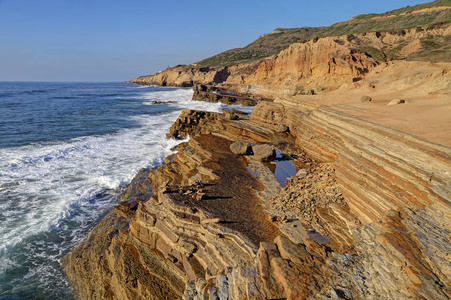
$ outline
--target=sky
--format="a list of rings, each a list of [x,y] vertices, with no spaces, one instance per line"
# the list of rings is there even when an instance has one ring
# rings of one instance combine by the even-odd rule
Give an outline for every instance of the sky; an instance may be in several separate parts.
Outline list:
[[[229,49],[246,46],[262,35],[280,27],[289,28],[308,26],[328,26],[363,13],[380,13],[410,5],[424,3],[429,1],[391,0],[365,1],[359,0],[342,1],[332,0],[280,0],[276,1],[256,0],[230,0],[224,1],[202,0],[136,0],[132,1],[118,0],[0,0],[0,81],[125,81],[143,75],[153,74],[170,66],[193,63]]]

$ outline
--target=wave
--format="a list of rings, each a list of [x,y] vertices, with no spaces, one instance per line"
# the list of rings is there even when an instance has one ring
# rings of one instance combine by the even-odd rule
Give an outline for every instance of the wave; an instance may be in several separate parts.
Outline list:
[[[54,97],[49,97],[49,99],[62,100],[76,99],[79,97],[73,96],[56,96]]]
[[[158,89],[153,87],[149,89],[140,89],[140,94],[114,93],[106,93],[110,95],[123,95],[124,99],[132,99],[143,113],[129,117],[129,120],[138,125],[131,128],[123,128],[107,134],[79,137],[64,141],[42,142],[21,146],[0,149],[0,298],[4,296],[19,295],[25,298],[32,298],[37,289],[44,290],[48,298],[66,298],[69,290],[58,263],[66,253],[76,245],[89,231],[116,203],[122,191],[141,168],[155,167],[163,163],[165,157],[172,153],[170,149],[182,141],[165,139],[167,131],[184,108],[218,111],[227,106],[222,104],[191,101],[192,89]],[[170,108],[163,110],[146,110],[143,105],[153,101],[160,101]]]
[[[82,97],[94,97],[98,98],[109,97],[116,97],[127,96],[130,94],[120,93],[113,93],[107,94],[101,93],[103,94],[91,93],[79,93],[81,94],[77,94],[77,96]]]

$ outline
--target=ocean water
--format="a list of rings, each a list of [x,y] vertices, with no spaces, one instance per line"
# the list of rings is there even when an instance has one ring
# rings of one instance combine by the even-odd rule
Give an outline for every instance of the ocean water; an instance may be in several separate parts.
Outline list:
[[[74,295],[66,280],[60,264],[62,259],[101,219],[112,208],[131,179],[142,168],[158,166],[171,153],[170,149],[181,141],[167,140],[165,134],[184,108],[218,111],[228,106],[222,104],[191,101],[192,89],[139,86],[127,83],[20,83],[0,82],[0,299],[72,299]],[[235,107],[242,110],[247,108]]]

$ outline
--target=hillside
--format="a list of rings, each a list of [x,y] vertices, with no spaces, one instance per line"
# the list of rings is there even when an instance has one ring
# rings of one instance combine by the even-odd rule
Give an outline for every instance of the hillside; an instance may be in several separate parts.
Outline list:
[[[402,34],[402,30],[419,27],[430,26],[447,23],[451,22],[451,0],[438,0],[433,2],[406,7],[387,12],[380,14],[366,14],[357,16],[347,21],[334,24],[329,27],[307,27],[287,29],[276,29],[271,33],[263,35],[258,39],[245,47],[233,49],[226,51],[203,60],[197,63],[198,66],[204,67],[208,66],[213,67],[221,67],[248,63],[277,54],[282,50],[287,48],[292,43],[305,41],[313,38],[335,36],[378,31],[385,31]],[[444,57],[449,50],[449,40],[442,40],[436,44],[425,40],[421,42],[427,50],[439,51],[440,58],[434,61],[449,61],[449,56],[444,60]],[[420,54],[410,58],[420,60],[428,54]]]
[[[131,82],[142,84],[150,84],[174,86],[191,86],[198,83],[207,84],[256,84],[256,78],[264,74],[272,74],[268,80],[277,86],[282,82],[287,83],[283,90],[293,90],[300,86],[318,87],[333,86],[339,84],[338,82],[330,82],[326,84],[328,77],[321,73],[314,79],[310,78],[312,71],[318,73],[319,64],[326,70],[333,70],[337,64],[347,70],[343,74],[353,73],[345,66],[354,64],[353,60],[344,62],[342,56],[346,53],[354,57],[366,57],[372,61],[371,65],[378,65],[394,61],[414,61],[443,62],[447,63],[451,62],[451,25],[447,23],[394,31],[351,34],[331,37],[315,38],[308,41],[294,43],[276,55],[249,63],[222,67],[213,66],[207,67],[200,67],[196,65],[186,65],[169,68],[157,74],[135,78]],[[272,69],[274,63],[294,51],[299,52],[298,62],[291,62],[289,76],[286,69],[276,70],[274,75]],[[368,71],[367,67],[355,66],[355,68]],[[338,77],[332,74],[331,81],[336,81]],[[295,65],[297,69],[291,70]],[[267,83],[267,78],[262,80]]]
[[[449,23],[451,20],[451,0],[438,0],[433,2],[413,6],[409,6],[380,14],[365,14],[354,17],[347,21],[337,23],[319,32],[317,36],[322,37],[368,32],[381,31],[390,31],[394,32],[421,26],[428,26],[438,24]]]
[[[196,63],[201,67],[206,66],[214,66],[218,67],[252,62],[278,53],[289,46],[289,45],[298,41],[307,40],[319,33],[324,28],[320,27],[304,27],[300,28],[293,28],[291,29],[279,28],[270,33],[262,35],[260,38],[243,48],[231,49]]]

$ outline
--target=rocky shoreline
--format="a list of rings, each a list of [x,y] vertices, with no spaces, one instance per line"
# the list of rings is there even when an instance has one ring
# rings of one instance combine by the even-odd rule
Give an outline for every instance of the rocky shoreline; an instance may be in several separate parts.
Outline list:
[[[220,113],[184,110],[168,134],[168,138],[191,137],[189,142],[180,144],[161,167],[142,171],[135,177],[115,208],[64,260],[65,271],[81,299],[430,299],[449,299],[451,295],[451,145],[446,125],[450,115],[435,113],[449,106],[451,66],[446,63],[437,63],[396,61],[383,63],[352,47],[357,38],[371,43],[390,43],[399,37],[385,33],[348,37],[327,38],[292,45],[277,56],[245,68],[246,72],[234,73],[239,67],[230,67],[218,74],[211,68],[200,73],[209,75],[200,79],[195,67],[184,66],[168,70],[149,79],[141,78],[141,83],[157,83],[161,85],[194,85],[194,97],[199,100],[256,105],[250,116],[237,110]],[[295,167],[295,172],[287,171],[283,183],[278,180],[277,169],[288,168],[285,164]],[[419,128],[414,126],[423,116],[432,116]],[[246,150],[237,150],[232,144],[239,140]],[[403,35],[411,38],[424,33],[411,31]],[[260,148],[270,148],[270,155],[259,155]],[[395,105],[387,105],[395,98],[406,100]],[[437,31],[449,33],[449,27],[439,27]]]
[[[132,182],[114,211],[64,260],[67,273],[82,299],[265,299],[342,298],[363,299],[415,297],[442,299],[449,297],[450,210],[449,197],[449,149],[411,138],[407,140],[398,133],[357,120],[342,122],[348,117],[326,109],[306,113],[283,111],[283,106],[275,103],[259,103],[250,118],[230,119],[221,114],[206,116],[197,111],[184,111],[172,130],[192,135],[190,141],[179,146],[177,153],[166,159],[166,163],[157,169],[141,171]],[[283,153],[295,157],[297,164],[308,171],[297,173],[283,189],[270,169],[251,155],[236,155],[231,152],[230,145],[235,139],[260,144],[271,144]],[[279,132],[277,116],[281,112],[291,132]],[[436,168],[433,176],[429,173],[431,164]]]

